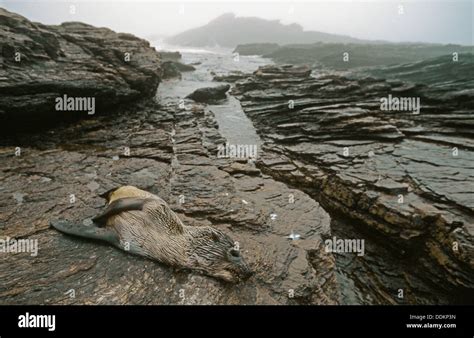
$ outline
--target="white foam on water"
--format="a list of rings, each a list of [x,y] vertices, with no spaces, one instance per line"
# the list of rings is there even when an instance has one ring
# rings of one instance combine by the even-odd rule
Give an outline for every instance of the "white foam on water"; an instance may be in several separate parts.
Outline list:
[[[219,47],[207,47],[201,48],[184,46],[172,45],[164,43],[160,40],[156,40],[154,41],[150,41],[151,46],[155,47],[158,51],[162,51],[175,52],[177,51],[181,53],[198,54],[228,54],[232,50]]]

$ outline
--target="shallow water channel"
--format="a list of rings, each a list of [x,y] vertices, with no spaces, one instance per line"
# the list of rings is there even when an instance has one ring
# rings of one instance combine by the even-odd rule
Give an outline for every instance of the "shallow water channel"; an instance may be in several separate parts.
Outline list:
[[[377,238],[364,231],[363,225],[357,225],[351,220],[327,210],[331,216],[332,235],[341,238],[351,238],[364,239],[365,245],[365,256],[357,256],[353,253],[335,254],[337,269],[337,277],[340,284],[341,304],[404,304],[414,302],[399,297],[397,292],[401,288],[408,290],[413,286],[419,295],[415,303],[428,304],[446,303],[457,302],[446,295],[437,293],[431,286],[415,277],[410,273],[415,267],[411,266],[410,260],[388,249],[381,238]],[[221,49],[207,50],[185,49],[177,47],[164,48],[164,49],[181,51],[182,57],[181,62],[194,65],[197,70],[190,72],[184,72],[181,79],[164,80],[159,86],[156,97],[159,102],[178,102],[198,88],[216,86],[221,83],[212,81],[214,75],[225,74],[233,71],[252,72],[260,66],[272,63],[273,61],[259,57],[240,56],[237,62],[230,50]],[[207,105],[207,109],[213,112],[218,123],[220,132],[229,144],[242,145],[257,145],[259,150],[262,142],[250,120],[243,111],[238,100],[229,94],[227,98],[216,104]]]

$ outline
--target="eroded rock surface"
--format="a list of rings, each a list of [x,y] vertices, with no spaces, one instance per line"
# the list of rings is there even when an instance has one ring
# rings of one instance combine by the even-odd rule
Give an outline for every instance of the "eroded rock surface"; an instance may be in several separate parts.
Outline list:
[[[52,120],[62,120],[73,115],[86,116],[87,112],[67,112],[55,110],[55,99],[64,95],[78,97],[95,97],[96,113],[104,113],[110,107],[133,100],[154,95],[161,79],[160,56],[147,41],[125,33],[118,33],[106,28],[99,28],[77,22],[67,22],[55,27],[31,22],[23,17],[0,8],[0,39],[2,44],[0,59],[0,123],[6,130],[9,126],[24,127]]]
[[[321,236],[329,234],[330,217],[316,202],[303,192],[290,188],[264,175],[252,164],[216,158],[217,145],[225,142],[219,134],[213,115],[198,105],[189,110],[179,110],[174,103],[162,106],[150,102],[108,116],[82,121],[74,126],[64,126],[45,134],[16,136],[2,139],[1,160],[0,226],[2,237],[38,239],[39,254],[32,258],[29,253],[0,253],[0,303],[5,304],[301,304],[336,304],[339,298],[335,274],[334,256],[324,251]],[[187,225],[210,225],[222,229],[238,242],[244,256],[256,274],[244,284],[231,285],[190,271],[180,271],[102,244],[64,235],[49,227],[49,220],[63,218],[81,221],[97,214],[104,207],[104,200],[97,196],[101,191],[123,184],[132,184],[157,194],[165,199]],[[293,232],[300,234],[302,239],[294,242],[286,237]],[[21,147],[21,156],[15,156],[15,147]],[[75,289],[75,299],[66,291]],[[294,203],[289,203],[289,195],[294,195]],[[71,204],[71,193],[76,201]]]
[[[285,66],[269,66],[261,68],[253,74],[242,75],[231,91],[240,101],[245,112],[251,119],[265,143],[257,165],[264,173],[308,193],[322,203],[324,207],[361,224],[366,233],[376,234],[386,247],[395,250],[410,270],[395,277],[389,268],[378,263],[377,271],[366,271],[358,277],[360,285],[367,284],[369,274],[375,275],[379,285],[373,285],[372,293],[379,295],[379,299],[370,302],[393,303],[418,303],[420,295],[432,293],[433,287],[437,292],[472,298],[474,287],[474,199],[473,104],[474,92],[471,78],[451,85],[451,74],[462,73],[469,74],[474,71],[472,55],[459,63],[446,64],[447,60],[435,59],[419,67],[408,65],[399,67],[397,76],[396,66],[388,71],[393,79],[387,81],[360,74],[320,73],[312,76],[301,67]],[[381,99],[390,95],[400,97],[418,97],[422,101],[419,115],[409,111],[382,111]],[[399,301],[396,295],[399,288],[404,290],[405,298]],[[441,298],[432,302],[443,302]]]
[[[237,51],[241,51],[246,54],[262,55],[266,58],[270,58],[277,63],[283,64],[287,63],[296,64],[309,64],[321,69],[328,68],[342,70],[354,69],[360,67],[387,66],[414,63],[413,67],[419,67],[418,62],[423,63],[425,60],[442,56],[452,60],[454,53],[472,53],[472,46],[465,46],[453,44],[443,45],[439,44],[419,43],[391,43],[385,42],[373,43],[373,41],[367,44],[353,43],[324,43],[290,44],[274,48],[273,50],[264,44],[246,44],[238,46]]]
[[[0,254],[0,304],[336,304],[339,300],[334,256],[323,249],[322,236],[330,233],[330,218],[320,205],[306,194],[262,174],[253,163],[217,158],[217,146],[226,142],[220,134],[213,113],[187,100],[186,109],[178,107],[179,97],[170,97],[168,102],[153,101],[161,75],[161,56],[145,41],[133,36],[74,22],[52,27],[33,23],[20,16],[0,9],[2,49],[0,75],[0,111],[3,121],[19,125],[26,121],[33,126],[34,132],[27,131],[2,133],[0,140],[0,236],[2,244],[15,238],[38,242],[38,252],[16,252],[3,248]],[[231,285],[192,271],[180,271],[97,242],[66,236],[49,227],[52,219],[69,219],[90,226],[90,218],[101,211],[105,204],[98,194],[119,185],[133,185],[152,192],[166,200],[186,224],[194,226],[210,225],[220,228],[237,241],[244,257],[256,274],[244,283]],[[99,107],[107,106],[109,114],[97,114],[72,124],[51,112],[55,97],[63,94],[95,97]],[[59,121],[44,130],[37,128],[33,116],[43,119],[52,113]],[[180,53],[162,53],[179,71],[192,70],[191,66],[177,64]],[[208,92],[213,98],[226,93],[229,85]],[[299,241],[287,237],[296,232],[302,237]],[[116,107],[121,101],[128,104]]]

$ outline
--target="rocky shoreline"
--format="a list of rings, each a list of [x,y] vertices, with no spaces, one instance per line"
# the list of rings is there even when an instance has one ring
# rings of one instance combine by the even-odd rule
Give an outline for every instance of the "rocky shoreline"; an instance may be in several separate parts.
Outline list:
[[[242,74],[231,91],[240,101],[244,111],[253,122],[264,143],[257,165],[263,172],[278,180],[307,193],[333,213],[352,219],[362,230],[379,236],[385,246],[400,254],[400,260],[407,262],[408,272],[386,290],[376,290],[387,303],[416,303],[420,294],[430,294],[432,287],[441,294],[451,294],[454,302],[459,302],[459,294],[473,296],[474,254],[472,248],[474,229],[473,179],[474,155],[472,151],[472,109],[472,81],[463,81],[462,98],[456,91],[456,86],[443,86],[455,66],[443,77],[434,68],[442,70],[443,63],[436,60],[429,65],[435,75],[429,84],[392,80],[387,81],[367,76],[346,76],[332,72],[310,75],[310,70],[302,66],[264,66],[252,74]],[[406,97],[420,97],[423,103],[421,115],[410,112],[385,112],[380,109],[380,99],[391,94]],[[460,72],[474,69],[472,58],[459,64]],[[395,279],[388,270],[379,272],[382,284]],[[404,289],[404,298],[398,300],[396,296],[399,289]],[[418,73],[426,77],[426,71],[419,66]],[[236,73],[227,80],[236,81]],[[411,73],[412,80],[416,78],[416,73]]]
[[[472,46],[467,46],[452,44],[447,45],[422,43],[392,43],[379,41],[378,43],[323,43],[293,44],[282,45],[266,43],[241,44],[235,47],[234,52],[243,55],[258,55],[270,59],[279,64],[303,64],[310,65],[314,68],[323,69],[328,68],[340,70],[356,69],[362,67],[376,67],[397,65],[426,60],[432,58],[443,56],[452,58],[456,54],[472,53]]]
[[[5,86],[12,95],[3,97],[2,110],[15,117],[10,122],[21,123],[16,110],[29,111],[49,104],[49,96],[61,94],[73,86],[82,94],[95,95],[99,98],[110,98],[100,88],[107,82],[107,92],[114,98],[126,98],[127,105],[114,106],[110,111],[70,123],[59,118],[55,126],[40,132],[19,132],[3,134],[0,143],[1,170],[0,227],[2,238],[26,239],[38,242],[38,252],[35,256],[22,252],[0,254],[0,304],[337,304],[339,300],[334,257],[323,249],[322,236],[330,234],[330,217],[315,201],[306,194],[274,180],[246,161],[216,157],[218,145],[225,143],[212,113],[190,100],[181,108],[178,98],[157,102],[151,97],[160,79],[160,57],[144,40],[77,23],[48,28],[2,10],[9,28],[1,27],[13,35],[12,27],[24,27],[20,34],[46,36],[65,50],[64,56],[42,55],[36,59],[49,63],[48,72],[32,75],[8,61],[1,72],[14,75]],[[187,225],[210,225],[220,228],[237,241],[247,261],[256,274],[244,284],[230,285],[196,273],[176,270],[142,258],[127,254],[106,245],[65,236],[49,227],[50,220],[63,218],[85,222],[104,208],[104,201],[98,194],[113,187],[126,184],[135,185],[163,197]],[[103,62],[120,59],[110,56],[123,49],[110,47],[119,42],[134,46],[131,65],[117,65],[103,66]],[[97,47],[98,60],[81,61],[85,48]],[[35,90],[23,91],[25,80],[19,76],[35,76]],[[27,56],[34,51],[47,53],[35,45],[22,52]],[[296,242],[287,237],[295,231],[303,238]],[[32,68],[44,70],[37,60],[30,58]],[[72,67],[86,66],[92,71],[74,72]],[[40,101],[25,102],[33,95],[38,95]],[[103,78],[104,73],[111,73],[110,83]],[[91,65],[106,67],[101,70],[92,70]],[[62,77],[48,87],[45,82]],[[25,104],[20,107],[15,105],[20,98]]]
[[[64,120],[66,113],[55,110],[55,98],[64,95],[80,97],[94,97],[98,112],[105,113],[109,108],[145,97],[153,97],[161,79],[160,56],[147,41],[125,33],[118,33],[106,28],[99,28],[77,22],[64,23],[58,26],[50,26],[31,22],[23,17],[0,8],[2,47],[0,75],[0,88],[2,95],[0,102],[0,113],[2,129],[26,127],[38,123],[49,124],[55,120]],[[79,112],[71,115],[82,118],[88,113]]]
[[[45,26],[0,9],[0,31],[6,47],[2,49],[0,75],[0,119],[5,131],[0,139],[0,238],[37,240],[38,254],[0,252],[0,304],[348,304],[347,288],[359,289],[356,304],[468,303],[474,291],[473,231],[474,204],[472,187],[474,162],[472,138],[473,102],[472,62],[463,58],[455,70],[443,60],[429,61],[417,73],[408,66],[364,73],[315,72],[305,66],[263,66],[252,74],[240,72],[216,76],[215,80],[232,84],[231,92],[240,102],[264,143],[256,162],[219,157],[219,146],[226,144],[211,108],[198,102],[225,98],[229,85],[198,89],[187,98],[169,96],[156,100],[156,88],[165,78],[180,78],[182,71],[192,71],[193,66],[180,64],[180,53],[158,53],[148,42],[131,35],[79,23]],[[62,218],[86,222],[104,208],[105,201],[97,195],[111,188],[128,183],[161,196],[188,226],[211,225],[221,229],[238,241],[244,257],[256,274],[243,284],[230,285],[190,271],[179,271],[99,243],[64,236],[48,226],[51,219]],[[54,98],[64,95],[95,97],[98,113],[88,117],[84,111],[72,116],[54,109]],[[327,252],[324,240],[334,238],[374,238],[367,243],[366,257]],[[380,111],[380,98],[389,95],[421,97],[421,113]],[[462,73],[458,83],[449,82],[443,74]],[[347,219],[354,227],[343,226]],[[392,267],[402,263],[402,271]]]
[[[2,37],[2,48],[0,56],[0,90],[3,94],[0,98],[0,129],[5,132],[16,130],[37,129],[39,124],[47,127],[59,122],[67,120],[71,121],[88,117],[88,111],[72,111],[57,110],[55,99],[64,96],[85,98],[94,98],[96,114],[106,114],[118,106],[146,98],[154,97],[160,81],[167,78],[179,77],[182,71],[192,71],[195,67],[178,62],[181,56],[177,53],[157,52],[148,41],[126,33],[117,33],[107,28],[99,28],[79,22],[67,22],[57,26],[34,23],[21,16],[0,8],[0,33]]]
[[[2,140],[1,153],[2,160],[1,227],[3,237],[38,239],[39,253],[36,257],[21,253],[0,256],[0,277],[3,282],[0,288],[0,303],[5,304],[307,304],[338,304],[338,291],[335,275],[334,257],[324,251],[321,238],[323,234],[329,235],[330,216],[310,197],[264,175],[252,165],[215,157],[215,145],[225,142],[219,134],[214,118],[199,105],[187,110],[180,110],[174,105],[161,106],[149,101],[136,106],[134,111],[126,110],[111,116],[82,121],[74,126],[67,126],[48,134],[19,136]],[[244,284],[232,286],[192,272],[177,271],[148,260],[133,256],[107,246],[62,235],[49,227],[50,219],[64,218],[79,220],[94,216],[103,208],[104,201],[96,195],[105,189],[124,184],[135,185],[162,196],[187,225],[212,225],[226,231],[239,242],[244,256],[257,274]],[[304,240],[295,242],[286,237],[293,231],[300,233]],[[75,290],[75,299],[64,295],[69,290]],[[21,156],[15,156],[15,146],[21,146]],[[294,196],[296,203],[287,202],[290,195]],[[128,156],[123,155],[126,147],[131,151]],[[75,201],[71,204],[71,193]]]

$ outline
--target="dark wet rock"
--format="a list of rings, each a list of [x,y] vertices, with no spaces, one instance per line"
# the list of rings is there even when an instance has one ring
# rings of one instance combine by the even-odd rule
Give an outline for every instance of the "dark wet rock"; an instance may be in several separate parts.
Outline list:
[[[181,53],[177,51],[173,52],[169,51],[159,51],[160,57],[163,61],[177,61],[181,59],[182,57]]]
[[[425,85],[418,87],[419,92],[424,96],[440,102],[447,101],[458,101],[460,108],[469,109],[474,106],[474,79],[471,75],[474,70],[474,53],[459,53],[457,57],[457,61],[453,61],[453,56],[449,54],[443,56],[412,63],[387,67],[374,67],[366,71],[377,78],[386,78],[396,83],[400,80],[404,84],[398,87],[400,93],[409,92],[416,89],[416,84],[421,83]],[[457,124],[455,114],[451,113],[450,116],[451,123]],[[472,119],[469,120],[464,123],[472,123]],[[449,77],[450,81],[445,80]]]
[[[287,76],[290,78],[305,78],[309,77],[312,71],[308,66],[297,66],[289,65],[275,66],[271,65],[269,66],[264,66],[255,71],[254,74],[256,77],[261,78],[270,79],[275,78],[277,79],[283,76]]]
[[[195,69],[196,68],[191,65],[189,65],[174,61],[166,61],[161,64],[162,70],[162,78],[164,79],[177,78],[181,78],[181,73],[183,72],[194,71]]]
[[[0,139],[1,168],[0,225],[2,238],[6,236],[38,240],[39,254],[34,258],[28,253],[0,253],[0,304],[338,304],[339,297],[334,256],[324,250],[322,236],[330,236],[330,217],[319,204],[306,194],[262,175],[253,163],[243,163],[217,157],[217,145],[224,143],[212,113],[197,105],[193,110],[177,110],[175,97],[168,102],[142,102],[131,107],[125,107],[107,116],[98,116],[39,134],[20,134]],[[66,236],[49,227],[50,220],[64,218],[82,222],[102,211],[104,200],[97,195],[113,187],[126,184],[132,184],[161,196],[188,226],[211,225],[224,231],[238,242],[243,255],[256,274],[244,283],[230,285],[192,271],[182,271],[94,242]],[[286,238],[293,232],[301,235],[300,241]],[[21,148],[21,155],[15,156],[16,146]],[[295,204],[288,200],[293,195]]]
[[[162,75],[163,79],[181,78],[181,72],[178,68],[175,61],[166,61],[162,63]]]
[[[430,298],[421,302],[443,303],[447,301],[462,302],[474,290],[474,250],[474,189],[471,183],[474,163],[472,120],[472,82],[468,75],[474,71],[472,59],[464,58],[465,62],[443,65],[446,60],[430,61],[426,66],[437,64],[437,69],[444,75],[421,68],[418,73],[408,65],[391,69],[394,80],[377,79],[366,75],[316,71],[311,75],[300,67],[282,66],[263,67],[253,74],[242,74],[232,90],[264,141],[257,164],[263,173],[303,191],[316,199],[328,210],[359,224],[362,232],[376,238],[392,251],[410,259],[410,266],[419,268],[398,272],[397,278],[387,277],[393,274],[385,262],[377,262],[377,255],[365,258],[365,262],[373,260],[376,264],[364,264],[364,272],[376,275],[380,285],[373,284],[355,268],[353,278],[361,285],[373,285],[372,303],[420,303],[420,295],[430,293]],[[390,94],[394,96],[418,97],[422,103],[419,115],[409,111],[383,111],[380,99]],[[451,86],[451,73],[466,72],[464,79]],[[397,299],[395,291],[399,288],[405,289],[404,300]],[[452,93],[461,89],[465,96],[461,99]],[[387,289],[382,286],[397,281]],[[408,75],[410,84],[403,80]],[[409,70],[405,75],[401,69]]]
[[[243,163],[217,157],[217,146],[225,142],[218,130],[214,114],[198,104],[190,110],[177,109],[175,97],[159,104],[150,98],[114,108],[111,114],[98,114],[73,124],[60,122],[46,131],[3,134],[0,139],[0,219],[1,239],[18,238],[38,241],[37,256],[27,252],[1,252],[0,257],[0,304],[337,304],[339,300],[334,256],[324,249],[322,238],[330,235],[330,217],[321,206],[306,194],[262,175],[253,163]],[[120,34],[79,23],[66,23],[56,27],[34,24],[21,17],[1,10],[2,38],[9,41],[2,50],[2,112],[33,111],[49,103],[47,97],[75,85],[76,91],[66,93],[87,94],[117,102],[139,96],[145,98],[155,93],[161,74],[159,55],[146,42],[128,34]],[[104,208],[104,200],[98,195],[114,187],[127,184],[134,185],[161,196],[186,224],[193,226],[211,225],[226,232],[239,243],[240,249],[256,274],[245,282],[232,286],[193,271],[182,271],[91,241],[66,236],[49,227],[52,219],[69,219],[87,225],[92,217]],[[213,99],[224,96],[230,85],[197,91],[197,98]],[[23,64],[17,65],[10,60],[17,48],[25,56]],[[131,65],[120,63],[123,52],[131,53]],[[299,241],[287,238],[294,231],[300,235]],[[291,203],[288,196],[293,196],[297,203]]]
[[[452,59],[454,51],[459,54],[464,53],[472,53],[472,46],[427,44],[420,43],[416,44],[390,43],[380,43],[361,44],[357,43],[328,43],[288,44],[262,55],[280,64],[290,63],[293,64],[308,64],[320,68],[324,67],[340,70],[354,69],[360,67],[369,67],[387,65],[393,65],[412,62],[422,62],[426,59],[443,56]],[[252,45],[243,45],[239,47],[245,51],[247,48],[252,50]]]
[[[192,65],[184,64],[179,62],[175,62],[176,66],[177,67],[179,71],[184,72],[193,71],[197,69]]]
[[[104,28],[97,28],[80,23],[66,23],[56,27],[34,24],[19,16],[0,9],[2,38],[9,42],[2,49],[2,114],[18,112],[36,112],[43,118],[51,99],[59,93],[91,95],[110,104],[139,98],[143,100],[110,109],[111,114],[98,114],[73,124],[60,121],[46,131],[3,133],[0,139],[0,221],[1,239],[18,238],[38,241],[37,256],[27,252],[0,252],[0,304],[338,304],[339,297],[334,256],[324,248],[323,237],[330,236],[330,217],[320,205],[306,194],[263,175],[255,164],[218,158],[218,146],[226,142],[219,133],[213,113],[196,104],[191,110],[178,109],[176,96],[158,104],[152,99],[161,76],[160,57],[145,41],[128,34],[118,34]],[[226,232],[238,243],[243,255],[256,274],[244,283],[231,285],[192,271],[182,271],[91,241],[66,236],[48,226],[52,219],[68,219],[88,226],[91,218],[103,209],[105,202],[98,194],[127,183],[160,195],[186,224],[193,226],[211,225]],[[229,85],[195,91],[193,98],[206,100],[224,97]],[[25,63],[15,64],[12,58],[18,48]],[[131,64],[121,63],[125,52],[131,52]],[[287,238],[292,232],[301,236],[297,241]]]
[[[280,47],[278,44],[274,43],[255,43],[253,44],[247,44],[239,45],[235,48],[234,53],[238,53],[241,55],[264,55],[272,53],[279,49]]]
[[[118,33],[106,28],[99,28],[76,22],[69,22],[56,26],[48,26],[31,22],[23,17],[0,8],[0,38],[2,46],[0,76],[0,123],[5,129],[10,125],[22,127],[59,120],[67,119],[72,115],[80,117],[87,116],[88,112],[83,111],[74,113],[55,110],[55,99],[64,95],[75,97],[95,97],[96,113],[103,113],[109,107],[141,98],[154,96],[161,78],[160,59],[158,54],[148,41],[136,37],[130,34]]]
[[[197,102],[209,102],[218,100],[226,98],[226,92],[230,90],[230,85],[226,84],[225,85],[221,85],[214,87],[199,88],[190,94],[186,97],[193,100]]]

